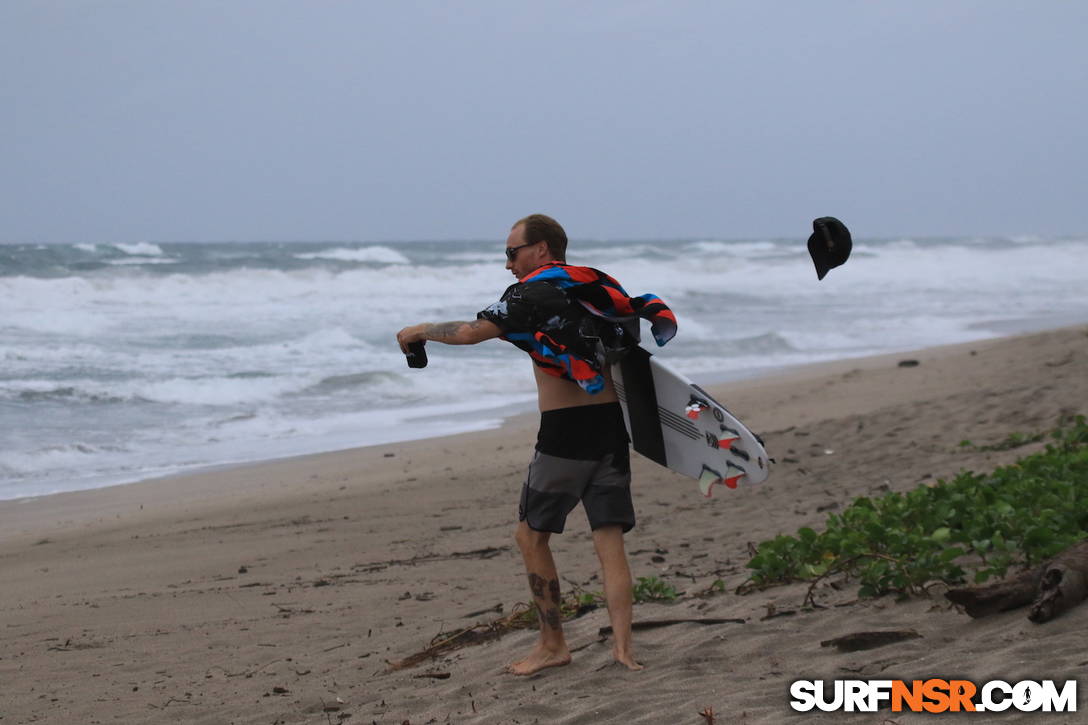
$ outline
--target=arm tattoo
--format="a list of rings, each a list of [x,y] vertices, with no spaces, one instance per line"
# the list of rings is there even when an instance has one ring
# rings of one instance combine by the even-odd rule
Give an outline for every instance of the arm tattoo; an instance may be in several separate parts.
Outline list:
[[[460,332],[463,327],[467,327],[473,331],[477,330],[481,325],[481,320],[474,320],[472,321],[454,321],[429,324],[425,330],[425,335],[429,339],[450,344],[456,344]]]
[[[442,342],[447,342],[456,337],[459,329],[464,325],[469,323],[461,321],[451,321],[442,323],[430,324],[425,331],[426,336],[430,339]]]

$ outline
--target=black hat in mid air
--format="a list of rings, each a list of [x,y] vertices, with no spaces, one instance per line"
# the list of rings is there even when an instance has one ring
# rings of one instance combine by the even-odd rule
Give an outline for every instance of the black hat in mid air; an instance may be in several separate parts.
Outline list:
[[[852,249],[852,239],[849,231],[841,221],[833,217],[822,217],[814,220],[813,225],[814,233],[808,238],[808,249],[816,268],[818,279],[822,280],[829,270],[845,263]]]

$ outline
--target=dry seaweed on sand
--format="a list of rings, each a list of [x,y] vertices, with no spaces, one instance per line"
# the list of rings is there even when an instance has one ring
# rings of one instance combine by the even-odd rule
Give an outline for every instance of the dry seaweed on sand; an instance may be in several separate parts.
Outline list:
[[[534,627],[537,623],[536,610],[534,605],[519,602],[515,604],[510,614],[486,623],[480,623],[451,632],[442,632],[434,637],[426,648],[401,660],[388,662],[390,672],[413,667],[421,663],[464,647],[496,640],[511,631]]]
[[[884,630],[880,631],[860,631],[819,642],[821,647],[835,647],[841,652],[853,652],[872,649],[908,640],[923,637],[919,633],[913,630]]]
[[[507,632],[527,627],[520,622],[529,606],[519,603],[510,615],[485,623],[478,624],[451,632],[442,632],[434,637],[426,648],[403,659],[395,661],[387,661],[390,671],[406,669],[460,648],[495,640]]]
[[[450,632],[441,632],[434,637],[426,648],[401,660],[388,662],[390,672],[405,669],[460,648],[496,640],[511,631],[534,628],[539,624],[536,605],[518,601],[508,615],[484,623],[480,623]],[[559,607],[563,622],[575,619],[597,608],[597,595],[576,589],[567,593]]]

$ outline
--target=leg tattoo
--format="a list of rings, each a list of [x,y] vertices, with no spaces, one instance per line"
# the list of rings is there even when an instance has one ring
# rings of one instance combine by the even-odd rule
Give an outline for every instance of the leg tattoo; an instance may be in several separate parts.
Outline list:
[[[561,617],[559,608],[560,600],[560,588],[558,579],[548,580],[534,573],[528,573],[529,583],[535,602],[542,628],[561,629]]]
[[[554,580],[551,580],[548,584],[549,591],[552,603],[559,606],[560,600],[560,589],[558,579]]]

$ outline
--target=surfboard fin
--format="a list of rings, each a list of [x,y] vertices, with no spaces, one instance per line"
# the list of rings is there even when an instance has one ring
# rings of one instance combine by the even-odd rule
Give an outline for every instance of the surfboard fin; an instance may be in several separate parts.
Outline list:
[[[715,483],[724,485],[728,488],[733,489],[737,488],[741,479],[746,475],[746,472],[733,464],[727,462],[727,475],[723,476],[719,472],[712,469],[704,464],[698,483],[700,491],[707,498],[711,497],[712,487]]]
[[[716,472],[704,465],[702,472],[698,481],[700,491],[704,496],[709,498],[711,495],[711,488],[713,484],[721,480],[720,475]]]

